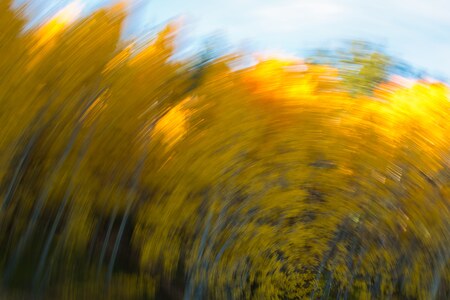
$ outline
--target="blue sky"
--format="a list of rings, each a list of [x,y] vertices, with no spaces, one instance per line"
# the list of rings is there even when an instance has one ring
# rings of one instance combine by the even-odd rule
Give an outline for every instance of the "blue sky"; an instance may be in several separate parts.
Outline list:
[[[361,0],[184,0],[127,0],[131,6],[132,21],[128,24],[127,33],[137,35],[143,33],[150,28],[174,18],[182,16],[186,25],[184,30],[190,40],[194,41],[213,33],[219,33],[228,44],[257,51],[273,51],[299,55],[317,47],[332,47],[344,39],[362,39],[383,44],[390,54],[408,61],[418,68],[423,68],[434,74],[450,78],[450,0],[379,0],[375,1]],[[60,7],[71,1],[43,0],[33,0],[32,11],[43,11]],[[86,4],[86,11],[114,1],[108,0],[79,0]]]

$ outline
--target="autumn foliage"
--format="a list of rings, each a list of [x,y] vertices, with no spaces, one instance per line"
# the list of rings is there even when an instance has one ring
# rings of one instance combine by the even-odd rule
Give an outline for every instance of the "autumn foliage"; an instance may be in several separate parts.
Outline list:
[[[1,298],[39,296],[51,299],[126,299],[301,299],[305,298],[382,299],[444,299],[450,296],[450,117],[449,88],[445,84],[416,80],[407,85],[394,80],[352,89],[351,81],[339,67],[309,63],[295,59],[265,58],[248,68],[230,68],[239,54],[203,61],[193,57],[174,59],[177,26],[171,23],[143,45],[120,37],[125,15],[121,6],[99,10],[86,17],[77,19],[63,11],[42,26],[25,30],[26,21],[20,11],[12,9],[9,0],[0,1],[0,257]]]

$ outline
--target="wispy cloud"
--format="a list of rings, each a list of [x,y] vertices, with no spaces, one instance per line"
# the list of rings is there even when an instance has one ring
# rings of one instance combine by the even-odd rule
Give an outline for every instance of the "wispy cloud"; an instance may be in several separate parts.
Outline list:
[[[269,24],[268,28],[273,31],[291,31],[298,30],[298,27],[310,27],[312,26],[330,24],[341,18],[345,12],[345,8],[335,2],[327,0],[305,1],[291,1],[282,1],[275,3],[275,2],[255,7],[254,11],[250,15],[254,22],[261,24]]]

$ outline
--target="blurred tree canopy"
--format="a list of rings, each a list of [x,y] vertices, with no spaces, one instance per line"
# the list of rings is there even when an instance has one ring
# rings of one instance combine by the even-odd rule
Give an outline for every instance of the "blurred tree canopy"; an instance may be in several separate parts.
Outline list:
[[[399,66],[399,62],[385,53],[382,47],[373,43],[362,41],[349,41],[344,43],[341,47],[335,50],[331,49],[320,49],[315,51],[312,56],[307,59],[312,63],[330,65],[339,69],[342,80],[342,87],[346,89],[351,95],[371,95],[374,89],[382,83],[388,81],[392,66]]]
[[[415,81],[410,86],[388,81],[390,58],[358,41],[338,55],[337,64],[305,63],[299,60],[267,58],[250,67],[232,71],[230,65],[239,55],[212,55],[210,48],[202,58],[173,59],[178,29],[173,23],[139,49],[133,41],[120,40],[125,13],[120,4],[72,21],[61,13],[39,27],[24,31],[25,20],[20,11],[11,9],[11,1],[0,0],[0,193],[0,298],[97,299],[300,299],[304,298],[385,299],[447,299],[450,292],[450,233],[449,88],[443,84]]]

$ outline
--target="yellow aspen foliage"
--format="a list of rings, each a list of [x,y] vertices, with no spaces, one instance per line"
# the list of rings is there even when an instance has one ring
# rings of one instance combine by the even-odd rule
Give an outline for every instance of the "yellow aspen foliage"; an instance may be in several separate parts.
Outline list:
[[[398,79],[378,84],[382,74],[369,59],[362,78],[353,78],[348,70],[289,58],[263,57],[250,67],[232,68],[240,54],[209,58],[187,57],[176,59],[180,23],[170,23],[147,41],[125,41],[121,36],[127,9],[121,4],[95,11],[85,17],[78,16],[82,4],[71,2],[47,22],[25,32],[22,11],[11,9],[11,1],[0,0],[0,71],[0,265],[0,298],[165,299],[445,299],[449,293],[450,204],[450,125],[449,88],[446,84],[415,80],[403,85]],[[356,85],[372,79],[365,87]],[[385,60],[375,54],[375,61]]]
[[[56,37],[59,35],[72,23],[78,18],[83,8],[83,6],[79,1],[75,1],[70,3],[60,10],[49,20],[39,28],[36,33],[37,40],[35,43],[35,47],[40,47],[47,43],[52,42],[54,45]]]
[[[155,125],[154,132],[153,136],[160,135],[162,136],[162,142],[169,148],[173,147],[187,132],[187,119],[190,112],[182,106],[187,102],[191,100],[189,98],[184,100],[171,109],[162,117],[158,121]]]

